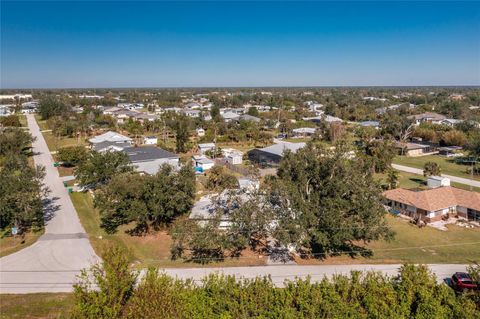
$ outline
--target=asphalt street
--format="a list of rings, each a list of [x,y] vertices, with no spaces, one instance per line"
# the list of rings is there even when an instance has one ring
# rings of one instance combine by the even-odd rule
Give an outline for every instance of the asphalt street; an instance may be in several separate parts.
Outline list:
[[[54,292],[72,291],[72,283],[80,270],[89,266],[99,259],[96,255],[79,220],[78,216],[66,189],[63,184],[57,170],[53,165],[53,159],[33,115],[27,115],[28,126],[31,133],[37,139],[33,143],[34,158],[35,164],[44,166],[46,170],[45,184],[51,191],[48,196],[49,204],[46,208],[46,214],[47,218],[45,232],[36,243],[16,253],[0,258],[0,293]]]

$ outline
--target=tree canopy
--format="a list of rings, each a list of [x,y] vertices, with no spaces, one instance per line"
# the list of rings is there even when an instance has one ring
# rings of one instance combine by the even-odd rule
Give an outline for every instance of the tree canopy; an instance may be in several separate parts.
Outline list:
[[[65,115],[65,113],[69,111],[68,105],[62,100],[51,95],[40,98],[38,111],[42,118],[46,120],[54,116],[61,115]]]
[[[101,215],[101,226],[109,233],[114,233],[120,225],[135,222],[135,227],[130,231],[134,233],[145,233],[152,227],[156,228],[169,223],[175,218],[187,213],[192,208],[195,192],[195,181],[193,169],[190,165],[185,165],[178,171],[174,171],[170,165],[164,164],[156,175],[140,175],[132,173],[115,174],[109,182],[97,191],[94,202]]]
[[[130,161],[127,155],[123,152],[103,152],[103,153],[92,151],[85,161],[80,162],[75,172],[76,179],[78,180],[81,185],[93,185],[104,184],[115,176],[119,174],[133,171],[133,167],[130,165]]]

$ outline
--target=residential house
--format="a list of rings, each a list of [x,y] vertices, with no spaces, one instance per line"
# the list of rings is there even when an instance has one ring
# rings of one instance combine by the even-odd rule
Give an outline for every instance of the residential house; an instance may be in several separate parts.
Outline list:
[[[316,128],[304,127],[302,128],[297,128],[292,130],[292,133],[294,137],[306,137],[314,135],[316,131]]]
[[[441,124],[444,119],[445,121],[446,117],[445,116],[437,113],[427,112],[425,113],[408,116],[408,118],[413,120],[416,126],[417,125],[426,122],[434,124]]]
[[[197,110],[201,108],[202,106],[202,105],[196,102],[191,102],[187,104],[186,103],[185,108],[192,110]]]
[[[447,216],[456,216],[475,221],[480,221],[480,193],[460,189],[448,186],[435,188],[426,190],[417,191],[400,188],[389,190],[383,193],[387,204],[394,213],[399,213],[414,218],[418,218],[426,222],[438,221]]]
[[[125,152],[129,158],[136,171],[152,175],[157,173],[162,165],[167,164],[171,166],[176,169],[179,167],[179,156],[175,154],[159,148],[152,146],[145,146],[141,147],[128,147],[123,149],[123,152]]]
[[[153,122],[158,119],[158,116],[153,114],[148,114],[140,112],[135,112],[135,114],[132,114],[131,118],[132,118],[142,123],[142,124],[146,122]]]
[[[248,152],[248,157],[250,161],[262,165],[269,166],[273,166],[278,165],[283,157],[284,152],[289,151],[295,153],[306,145],[306,143],[279,142],[275,144],[264,148],[254,149]]]
[[[454,157],[463,156],[463,153],[460,152],[463,148],[459,146],[450,146],[446,147],[439,147],[438,150],[438,154],[443,156],[450,157]]]
[[[155,136],[145,136],[143,140],[143,143],[146,145],[157,145],[158,141],[158,138]]]
[[[201,111],[196,109],[184,109],[181,111],[186,117],[196,118],[200,117],[201,113]]]
[[[119,142],[104,141],[102,142],[96,143],[91,145],[91,149],[100,153],[114,151],[123,151],[126,147],[131,147],[131,143]]]
[[[209,158],[203,155],[195,155],[192,157],[195,170],[198,172],[203,172],[208,170],[212,168],[215,164],[215,162]]]
[[[433,146],[425,144],[411,143],[404,143],[396,142],[396,147],[401,155],[411,156],[413,156],[411,157],[428,155],[435,151],[435,149]]]
[[[234,112],[228,111],[229,112],[221,113],[221,115],[225,122],[229,122],[238,120],[239,116],[240,115]]]
[[[463,120],[456,119],[452,119],[446,118],[440,122],[440,124],[445,125],[450,127],[454,127],[454,126],[463,122]]]
[[[103,142],[120,143],[126,143],[131,145],[133,141],[132,139],[128,137],[113,131],[109,131],[105,133],[94,137],[89,139],[89,143],[95,144]]]
[[[364,127],[374,127],[375,129],[379,129],[380,125],[381,124],[377,121],[362,121],[364,122],[360,122],[359,124]]]
[[[242,164],[243,158],[243,153],[240,151],[230,148],[224,148],[223,150],[222,148],[222,153],[225,158],[226,162],[229,163],[233,165],[237,165]]]
[[[216,147],[215,144],[216,143],[200,143],[202,144],[198,144],[198,147],[200,154],[204,154],[208,151],[212,150]]]
[[[8,116],[12,114],[11,109],[14,108],[14,105],[6,104],[2,105],[0,105],[0,116]]]

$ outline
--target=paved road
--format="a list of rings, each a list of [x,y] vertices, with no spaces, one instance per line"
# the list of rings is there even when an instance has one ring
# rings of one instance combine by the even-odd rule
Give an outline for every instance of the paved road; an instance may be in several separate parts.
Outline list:
[[[445,177],[449,178],[452,182],[456,182],[459,183],[476,187],[480,187],[480,181],[473,180],[450,175],[442,174],[443,177]],[[423,170],[421,169],[405,166],[396,164],[392,164],[392,167],[398,170],[410,173],[421,175],[423,175]]]
[[[320,281],[325,277],[330,278],[336,274],[341,274],[348,275],[352,270],[365,271],[380,271],[390,276],[394,276],[398,274],[400,264],[392,264],[390,265],[330,265],[308,266],[291,265],[281,266],[234,267],[228,268],[199,268],[177,269],[164,269],[165,273],[178,278],[183,279],[189,278],[199,282],[205,276],[211,273],[222,273],[228,275],[235,275],[236,277],[253,278],[257,276],[270,276],[274,284],[281,287],[285,280],[293,280],[296,278],[305,278],[309,275],[312,281]],[[454,272],[466,270],[466,265],[454,264],[433,264],[429,265],[429,269],[437,276],[437,280],[440,284],[445,278],[449,278]]]
[[[0,258],[0,293],[54,292],[71,291],[71,284],[80,270],[87,267],[98,259],[79,220],[75,209],[58,173],[57,169],[53,167],[53,160],[46,143],[32,114],[27,116],[28,126],[31,132],[37,139],[33,144],[34,158],[35,164],[45,166],[46,172],[45,183],[51,191],[48,197],[51,201],[50,208],[46,210],[49,219],[46,223],[45,234],[34,244],[16,253]]]

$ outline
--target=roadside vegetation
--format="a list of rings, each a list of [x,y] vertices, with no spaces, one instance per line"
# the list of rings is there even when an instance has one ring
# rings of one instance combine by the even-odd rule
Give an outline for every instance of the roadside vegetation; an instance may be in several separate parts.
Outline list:
[[[232,276],[210,275],[197,284],[193,281],[174,279],[151,267],[141,279],[138,273],[129,269],[129,259],[122,250],[114,247],[103,253],[103,263],[95,266],[83,273],[74,289],[74,306],[71,313],[73,318],[165,318],[258,318],[287,318],[302,317],[307,318],[334,317],[369,318],[373,317],[390,318],[476,318],[480,312],[479,291],[457,294],[445,284],[439,284],[426,266],[402,265],[398,278],[389,277],[375,272],[352,272],[350,276],[338,275],[313,284],[308,278],[287,281],[284,288],[275,288],[273,278],[260,278],[239,280]],[[477,282],[478,266],[472,265],[471,272]]]
[[[43,198],[49,190],[43,185],[44,167],[32,165],[30,160],[32,136],[21,128],[7,127],[0,129],[0,223],[1,236],[0,241],[0,255],[5,255],[16,251],[34,242],[42,234],[44,225]]]

